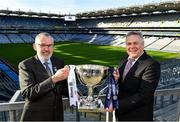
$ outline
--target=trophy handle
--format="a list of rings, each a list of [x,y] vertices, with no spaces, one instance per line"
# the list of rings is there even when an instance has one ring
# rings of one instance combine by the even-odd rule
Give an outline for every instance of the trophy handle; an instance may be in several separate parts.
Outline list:
[[[105,87],[98,93],[97,98],[99,98],[102,93],[103,95],[104,90],[108,88],[108,85]]]
[[[77,90],[79,96],[83,97],[83,93],[78,89],[77,88],[78,92]]]
[[[86,84],[82,81],[84,80],[80,77],[80,73],[78,72],[75,73],[77,79],[79,82],[81,84],[86,86]],[[76,68],[75,70],[77,70]]]

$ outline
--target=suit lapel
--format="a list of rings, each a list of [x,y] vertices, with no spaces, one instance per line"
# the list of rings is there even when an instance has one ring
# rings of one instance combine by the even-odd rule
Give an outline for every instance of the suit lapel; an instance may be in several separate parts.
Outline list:
[[[135,63],[131,68],[127,74],[124,79],[124,82],[127,82],[129,77],[133,77],[131,76],[134,75],[137,69],[140,69],[140,66],[144,66],[141,64],[143,64],[143,60],[145,59],[147,55],[145,51],[144,52]],[[125,66],[127,62],[127,59],[123,64],[121,76],[123,76],[123,71],[124,73]],[[142,65],[139,65],[140,64]]]
[[[57,69],[56,63],[53,57],[51,57],[51,60],[53,72],[55,74],[58,68]]]
[[[119,83],[122,83],[123,77],[123,72],[125,68],[125,66],[127,62],[127,60],[126,59],[122,60],[119,64],[119,68],[120,78],[119,78],[121,82]]]

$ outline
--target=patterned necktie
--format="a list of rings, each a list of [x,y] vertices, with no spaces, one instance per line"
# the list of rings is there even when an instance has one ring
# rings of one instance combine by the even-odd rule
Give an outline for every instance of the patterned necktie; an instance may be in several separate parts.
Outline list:
[[[46,70],[49,76],[53,76],[52,75],[51,71],[48,65],[50,63],[46,62],[44,64],[46,68]]]
[[[127,63],[126,64],[123,74],[123,80],[131,68],[133,64],[133,61],[135,61],[135,59],[129,58]]]

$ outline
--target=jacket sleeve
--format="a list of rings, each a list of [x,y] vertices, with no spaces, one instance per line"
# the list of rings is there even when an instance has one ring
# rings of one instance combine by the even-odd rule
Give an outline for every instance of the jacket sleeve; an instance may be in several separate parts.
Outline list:
[[[69,97],[68,90],[68,88],[67,79],[56,83],[55,86],[58,91],[58,94],[61,95],[66,96],[64,97]],[[57,59],[56,62],[56,66],[60,66],[57,68],[60,69],[64,67],[64,60],[60,59]]]
[[[61,94],[66,97],[69,97],[68,87],[67,80],[64,80],[56,84],[56,87],[59,87],[56,89],[59,89],[60,94]]]
[[[39,99],[43,96],[45,95],[52,90],[53,90],[53,89],[55,85],[53,83],[51,78],[48,78],[43,81],[39,83],[35,80],[36,76],[35,73],[31,67],[33,66],[28,65],[24,62],[21,62],[19,65],[19,77],[21,92],[24,99],[27,99],[31,101],[38,99]]]
[[[118,112],[122,113],[127,112],[132,109],[136,109],[136,108],[144,105],[149,104],[153,102],[153,97],[154,93],[159,81],[160,75],[160,64],[158,62],[154,62],[152,63],[146,67],[141,75],[140,79],[138,79],[142,81],[140,81],[140,85],[137,91],[128,97],[125,98],[120,100],[119,103],[120,107],[119,108],[120,111]],[[133,82],[132,80],[131,82]]]

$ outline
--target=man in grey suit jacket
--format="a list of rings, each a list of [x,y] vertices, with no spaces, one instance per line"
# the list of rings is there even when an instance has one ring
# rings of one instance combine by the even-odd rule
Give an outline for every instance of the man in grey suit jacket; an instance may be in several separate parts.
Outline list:
[[[64,69],[64,61],[55,57],[52,56],[54,43],[53,38],[47,33],[41,33],[36,36],[34,45],[33,46],[34,49],[37,53],[38,54],[25,60],[19,63],[19,76],[20,86],[23,98],[25,99],[25,103],[23,111],[21,118],[21,121],[63,121],[63,114],[62,95],[68,96],[68,91],[66,79],[67,79],[69,73],[69,69],[65,67]]]
[[[129,32],[126,36],[126,47],[128,55],[128,57],[120,61],[119,65],[119,69],[118,72],[113,73],[115,78],[118,82],[119,88],[118,98],[119,104],[119,108],[116,112],[116,116],[119,121],[152,121],[153,119],[153,104],[154,94],[156,87],[157,87],[160,76],[160,64],[147,54],[144,50],[144,46],[143,35],[139,32]]]

